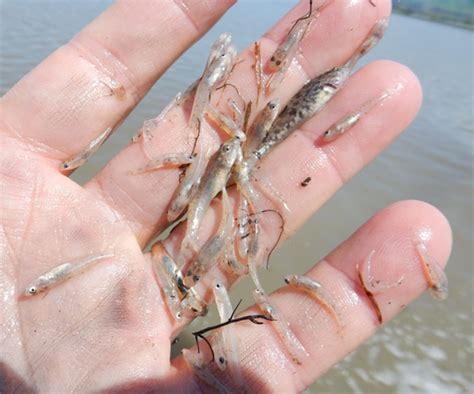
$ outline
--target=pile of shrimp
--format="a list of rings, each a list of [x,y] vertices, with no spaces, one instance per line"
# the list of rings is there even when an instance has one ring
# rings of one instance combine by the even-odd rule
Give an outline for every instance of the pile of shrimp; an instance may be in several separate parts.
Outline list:
[[[212,45],[202,76],[182,94],[178,94],[173,102],[155,121],[159,121],[171,107],[193,101],[188,126],[194,139],[193,150],[189,153],[172,153],[153,158],[146,166],[137,170],[133,175],[156,171],[169,166],[184,166],[185,170],[167,210],[167,219],[171,225],[185,216],[185,232],[177,258],[173,258],[160,241],[151,248],[153,270],[160,284],[167,307],[177,322],[187,316],[204,315],[212,298],[216,302],[221,324],[193,334],[209,343],[212,353],[212,360],[205,360],[204,354],[184,349],[183,356],[198,377],[216,389],[225,391],[225,386],[208,367],[210,363],[216,363],[219,369],[228,371],[237,387],[243,384],[239,363],[238,345],[232,327],[221,328],[245,319],[260,325],[264,319],[273,327],[292,360],[297,364],[303,364],[309,354],[291,329],[291,325],[271,302],[260,281],[257,270],[269,257],[269,249],[261,246],[261,215],[274,212],[280,219],[284,231],[284,216],[281,211],[287,209],[286,203],[276,191],[269,196],[277,208],[263,207],[254,172],[260,161],[275,147],[286,139],[305,122],[323,109],[327,104],[343,87],[358,60],[370,50],[382,37],[388,25],[388,19],[378,20],[355,52],[342,64],[310,80],[291,98],[282,110],[278,97],[268,101],[249,125],[251,102],[247,103],[241,108],[233,101],[228,101],[230,116],[214,106],[211,99],[218,89],[231,85],[226,82],[238,62],[236,50],[228,33],[222,33]],[[313,22],[332,1],[328,0],[314,12],[311,0],[309,12],[300,18],[291,26],[287,35],[263,67],[259,42],[254,45],[255,63],[254,67],[257,86],[256,104],[277,92],[285,80],[286,74]],[[218,277],[208,277],[217,267],[236,279],[249,274],[255,286],[253,295],[261,314],[234,318],[235,310],[232,306],[224,281]],[[33,295],[60,283],[98,261],[111,256],[102,253],[74,263],[65,263],[42,275],[26,288],[26,294]],[[284,279],[288,286],[309,293],[334,321],[339,331],[342,325],[341,317],[331,296],[320,283],[305,276],[289,275]],[[387,91],[346,115],[327,130],[322,137],[323,142],[330,142],[347,132],[369,111],[391,95],[394,91]],[[440,299],[446,296],[446,279],[428,255],[425,247],[421,244],[415,246],[425,267],[425,274],[433,294]],[[382,323],[382,316],[373,294],[386,288],[371,280],[370,268],[372,252],[365,263],[358,267],[360,285],[372,303],[378,321]],[[217,228],[204,243],[200,241],[204,218],[215,198],[220,202],[221,218]],[[70,170],[83,164],[100,146],[111,133],[110,127],[97,138],[80,154],[62,163],[62,168]],[[201,130],[205,121],[229,136],[213,154],[201,136]],[[232,205],[227,188],[236,185],[236,203]],[[134,142],[147,142],[147,129],[143,128],[141,136],[134,137]],[[202,333],[216,329],[211,343]],[[212,286],[212,295],[203,284],[204,278]],[[311,179],[303,180],[302,186],[306,186]]]

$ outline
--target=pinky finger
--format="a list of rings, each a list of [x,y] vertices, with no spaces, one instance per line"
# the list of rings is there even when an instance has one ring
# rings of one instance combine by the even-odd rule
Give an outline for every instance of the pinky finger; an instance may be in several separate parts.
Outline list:
[[[451,249],[451,231],[448,223],[441,213],[428,204],[417,201],[407,201],[394,204],[380,211],[335,250],[305,275],[323,284],[326,292],[331,294],[341,321],[341,328],[328,311],[313,297],[292,287],[284,287],[271,295],[271,301],[289,322],[292,330],[302,343],[309,355],[300,365],[295,364],[270,323],[259,325],[244,323],[233,327],[237,335],[244,386],[252,392],[289,392],[302,391],[330,368],[370,337],[381,326],[373,302],[377,304],[384,323],[392,318],[427,289],[428,279],[416,246],[421,242],[425,245],[429,255],[441,264],[442,269],[446,263]],[[398,286],[381,286],[371,299],[360,282],[357,267],[366,260],[371,255],[372,264],[370,276],[379,283],[395,283],[403,278]],[[195,385],[207,387],[206,383],[196,377],[180,356],[173,361],[177,380],[185,391],[195,389]],[[223,384],[228,385],[231,391],[239,389],[231,377],[209,363],[208,367]],[[260,313],[254,306],[243,314]]]

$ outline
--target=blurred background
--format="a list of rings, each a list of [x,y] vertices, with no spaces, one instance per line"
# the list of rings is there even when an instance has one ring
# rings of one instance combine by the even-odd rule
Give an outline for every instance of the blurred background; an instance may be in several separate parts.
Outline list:
[[[391,59],[409,66],[420,78],[424,92],[424,102],[420,114],[403,136],[343,188],[308,221],[298,233],[274,254],[270,271],[262,273],[264,285],[269,291],[279,287],[285,274],[305,271],[347,237],[378,210],[393,202],[404,199],[419,199],[429,202],[444,212],[452,225],[454,242],[453,251],[447,270],[450,287],[449,299],[443,303],[437,303],[425,294],[356,351],[340,363],[307,391],[311,393],[364,392],[389,392],[459,393],[474,392],[473,367],[473,168],[473,0],[403,0],[394,2],[395,12],[385,39],[360,65],[379,58]],[[154,118],[176,93],[184,89],[198,77],[206,60],[209,47],[220,32],[229,31],[240,50],[249,45],[297,2],[286,0],[240,0],[207,35],[183,55],[153,88],[147,96],[89,163],[75,173],[72,178],[81,183],[86,181],[127,144],[146,119]],[[111,1],[0,0],[0,94],[4,93],[18,80],[57,47],[64,44],[82,27],[106,8]],[[232,293],[233,300],[244,298],[244,307],[251,303],[251,284],[245,279]],[[173,353],[191,345],[193,339],[187,330],[180,338]],[[191,329],[215,322],[215,313],[194,323]],[[288,266],[287,261],[298,261],[297,266]]]

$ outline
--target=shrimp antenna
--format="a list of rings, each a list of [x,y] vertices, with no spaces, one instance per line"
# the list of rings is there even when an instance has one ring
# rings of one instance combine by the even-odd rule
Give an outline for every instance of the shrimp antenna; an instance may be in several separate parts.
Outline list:
[[[282,237],[284,232],[285,222],[285,220],[282,214],[278,210],[272,209],[264,209],[264,210],[250,214],[244,215],[243,214],[240,218],[247,216],[249,218],[253,216],[256,216],[264,213],[271,212],[276,214],[279,216],[282,223],[280,228],[280,232],[273,246],[269,252],[267,256],[266,269],[270,268],[269,267],[270,258],[272,254],[276,248]],[[242,237],[242,238],[247,237],[249,236],[249,232]],[[244,225],[251,223],[249,219],[249,222]]]
[[[219,87],[218,87],[215,89],[216,91],[222,89],[223,89],[228,86],[232,87],[236,92],[239,98],[241,99],[245,106],[246,101],[240,93],[237,87],[233,84],[226,82],[224,84]]]
[[[309,9],[308,13],[301,17],[296,20],[293,24],[288,34],[290,34],[292,30],[293,30],[297,23],[303,20],[307,19],[311,17],[312,13],[313,0],[309,0]]]

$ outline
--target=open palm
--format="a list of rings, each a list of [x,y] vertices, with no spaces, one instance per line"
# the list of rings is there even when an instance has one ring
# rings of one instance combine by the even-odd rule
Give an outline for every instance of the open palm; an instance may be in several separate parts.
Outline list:
[[[144,175],[130,175],[157,154],[181,151],[188,142],[186,125],[189,114],[181,108],[174,109],[152,131],[154,137],[146,144],[139,142],[128,146],[83,187],[59,171],[59,164],[82,150],[91,140],[108,127],[119,124],[162,73],[228,9],[233,0],[191,1],[119,1],[20,81],[0,101],[0,219],[0,303],[0,375],[2,391],[78,392],[104,390],[134,390],[191,391],[206,388],[179,357],[170,362],[170,340],[182,329],[169,314],[150,266],[150,256],[141,252],[145,245],[166,227],[166,209],[178,183],[179,171],[171,168]],[[413,242],[421,239],[435,258],[445,264],[451,248],[450,228],[442,214],[423,202],[406,201],[382,210],[307,274],[321,282],[333,294],[343,318],[342,334],[334,330],[334,324],[311,298],[285,288],[273,294],[271,299],[282,310],[311,356],[300,367],[292,362],[270,325],[240,324],[237,330],[244,378],[249,391],[299,392],[374,332],[378,324],[367,297],[357,280],[356,267],[374,249],[376,278],[389,283],[404,275],[403,284],[376,295],[386,321],[427,288]],[[291,213],[285,212],[285,236],[292,233],[341,186],[392,141],[413,119],[422,99],[417,79],[404,67],[386,60],[366,66],[355,75],[322,113],[304,125],[265,159],[255,176],[267,180],[287,202]],[[390,0],[376,1],[376,7],[366,0],[342,0],[328,7],[308,34],[282,88],[274,94],[285,103],[307,80],[347,59],[376,20],[390,13]],[[42,296],[21,297],[26,285],[49,269],[71,259],[108,252],[114,255]],[[374,109],[349,133],[328,146],[315,143],[328,126],[354,108],[398,84],[401,88],[381,106]],[[230,81],[240,89],[241,96],[253,100],[256,94],[251,47],[243,53]],[[262,56],[265,61],[295,19],[307,11],[307,1],[303,1],[262,38]],[[168,249],[177,252],[183,232],[178,229],[165,242]],[[274,240],[279,227],[265,228],[267,240]],[[217,145],[218,136],[206,128],[204,138]],[[311,176],[312,182],[303,189],[300,181]],[[230,382],[223,372],[219,374],[221,381]],[[208,223],[212,227],[214,213],[210,212]]]

